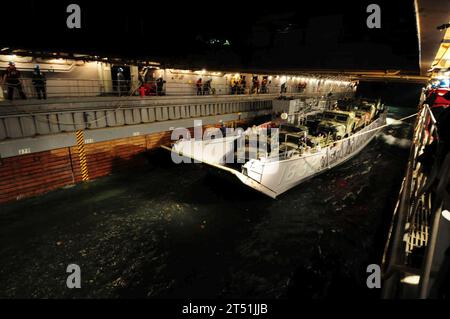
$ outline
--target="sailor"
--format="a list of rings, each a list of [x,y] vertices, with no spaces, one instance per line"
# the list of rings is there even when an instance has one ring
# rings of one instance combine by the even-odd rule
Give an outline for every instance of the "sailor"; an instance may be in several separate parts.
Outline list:
[[[305,89],[307,84],[305,83],[307,82],[299,82],[297,88],[297,89],[299,93],[303,93]]]
[[[254,76],[253,78],[252,85],[253,83],[251,92],[257,94],[259,93],[259,89],[260,83],[258,77],[259,76]]]
[[[40,67],[39,65],[36,65],[32,76],[32,82],[36,91],[38,99],[47,99],[46,88],[46,79],[45,75],[41,72]]]
[[[145,73],[144,69],[143,69],[138,72],[138,81],[139,87],[140,87],[144,85],[146,81],[145,80]]]
[[[14,89],[17,89],[21,98],[26,100],[26,96],[23,90],[22,85],[20,79],[20,74],[19,70],[16,69],[14,61],[10,61],[3,77],[3,83],[5,83],[7,88],[7,97],[9,100],[13,100],[14,94]]]
[[[280,90],[280,94],[286,93],[287,89],[286,91],[287,87],[286,89],[286,82],[285,82],[281,84]]]
[[[241,81],[241,94],[245,94],[245,92],[247,88],[247,81],[244,74],[243,76],[242,74]]]
[[[232,95],[237,94],[237,81],[233,78],[232,77],[230,83],[231,89],[231,93]]]
[[[267,91],[268,77],[266,76],[264,76],[261,83],[261,91],[259,92],[263,93],[267,93]]]
[[[119,95],[120,97],[124,91],[125,93],[125,80],[123,72],[123,68],[119,67],[118,69],[117,76],[117,84]]]
[[[221,132],[223,137],[226,137],[226,127],[224,122],[222,121],[224,120],[220,120],[220,128],[219,128]]]
[[[199,78],[196,83],[197,91],[197,95],[202,95],[202,78]]]
[[[244,94],[246,91],[246,76],[244,75],[242,75],[240,80],[239,82],[240,94]]]
[[[211,90],[211,82],[212,80],[210,79],[206,81],[203,86],[203,95],[209,95]]]
[[[156,82],[157,90],[157,94],[158,96],[162,96],[163,94],[163,86],[165,82],[166,84],[166,81],[161,77],[159,77]]]

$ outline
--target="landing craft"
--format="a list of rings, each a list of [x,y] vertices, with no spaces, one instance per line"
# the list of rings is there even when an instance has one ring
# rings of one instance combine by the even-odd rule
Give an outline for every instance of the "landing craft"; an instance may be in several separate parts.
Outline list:
[[[348,160],[360,152],[377,134],[386,123],[387,110],[381,102],[365,101],[364,103],[355,100],[348,102],[353,105],[366,105],[368,122],[363,125],[356,125],[355,112],[338,109],[331,110],[327,109],[319,111],[312,109],[307,114],[302,114],[292,123],[282,122],[276,125],[278,130],[271,134],[267,129],[267,123],[263,126],[249,129],[242,134],[237,133],[231,136],[205,141],[200,141],[193,139],[183,139],[175,142],[170,150],[174,153],[228,172],[234,175],[244,184],[268,196],[274,198],[305,181]],[[239,163],[237,154],[253,154],[257,156],[248,156],[241,166],[237,169],[226,160],[234,150],[234,145],[241,145],[245,148],[234,152],[234,164]],[[282,119],[293,118],[286,114],[283,114]],[[364,114],[359,111],[360,117]],[[267,146],[264,150],[261,145]]]

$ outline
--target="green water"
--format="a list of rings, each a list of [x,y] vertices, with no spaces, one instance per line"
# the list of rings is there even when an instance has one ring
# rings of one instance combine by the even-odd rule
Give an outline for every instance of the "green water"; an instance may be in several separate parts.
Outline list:
[[[201,165],[173,165],[168,154],[160,152],[150,155],[144,168],[99,179],[86,185],[79,185],[0,207],[0,297],[259,297],[278,298],[304,296],[309,297],[378,297],[378,293],[365,288],[367,264],[380,262],[386,231],[404,172],[408,151],[406,143],[412,126],[404,124],[387,128],[358,155],[350,161],[291,190],[273,201],[238,184],[231,184],[209,174]],[[71,263],[79,264],[82,272],[82,289],[66,289],[66,266]],[[413,113],[411,109],[391,108],[389,117],[398,118]]]

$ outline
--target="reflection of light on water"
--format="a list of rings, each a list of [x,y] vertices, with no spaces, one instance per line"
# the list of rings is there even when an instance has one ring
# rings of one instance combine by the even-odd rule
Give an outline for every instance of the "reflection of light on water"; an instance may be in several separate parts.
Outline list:
[[[102,201],[108,201],[123,195],[126,191],[125,187],[124,189],[106,189],[102,191],[98,191],[91,194],[92,195],[88,197],[84,199],[83,198],[83,202],[88,203],[94,203]]]
[[[385,134],[381,134],[380,136],[387,144],[397,146],[403,148],[409,148],[411,144],[411,141],[407,139],[399,138],[393,137],[395,136]]]
[[[386,124],[389,125],[400,125],[404,123],[405,122],[403,122],[399,120],[393,119],[395,118],[388,118],[390,117],[386,118]]]

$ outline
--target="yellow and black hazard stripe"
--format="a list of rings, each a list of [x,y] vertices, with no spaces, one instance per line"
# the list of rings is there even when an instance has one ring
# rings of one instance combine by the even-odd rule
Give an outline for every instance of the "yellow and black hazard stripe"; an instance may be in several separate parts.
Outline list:
[[[89,176],[86,157],[85,148],[84,130],[79,130],[77,131],[76,132],[76,139],[79,159],[82,178],[82,181],[87,181],[89,180]]]

